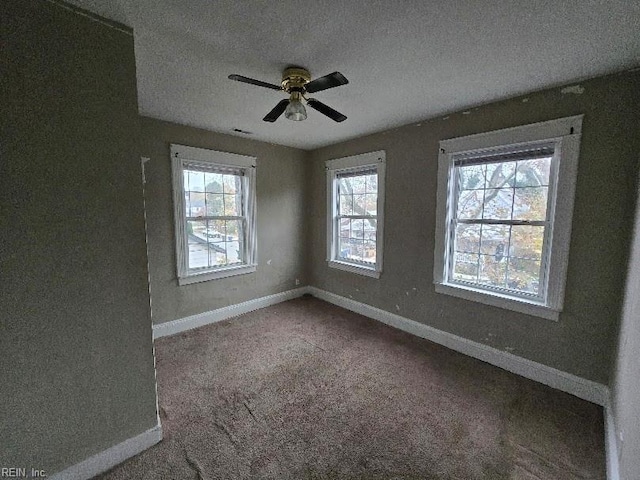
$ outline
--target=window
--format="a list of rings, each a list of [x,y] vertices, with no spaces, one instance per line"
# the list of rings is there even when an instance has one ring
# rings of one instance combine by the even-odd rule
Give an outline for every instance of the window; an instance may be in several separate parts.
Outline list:
[[[327,172],[328,210],[327,241],[327,260],[331,267],[378,278],[382,269],[382,259],[384,200],[385,152],[379,151],[355,156],[331,160],[326,163]]]
[[[434,273],[435,291],[550,319],[557,319],[562,307],[564,292],[582,116],[577,116],[487,133],[441,141],[438,172],[438,213]]]
[[[255,207],[255,158],[204,149],[171,144],[174,195],[177,266],[178,281],[181,285],[252,272],[256,270]]]

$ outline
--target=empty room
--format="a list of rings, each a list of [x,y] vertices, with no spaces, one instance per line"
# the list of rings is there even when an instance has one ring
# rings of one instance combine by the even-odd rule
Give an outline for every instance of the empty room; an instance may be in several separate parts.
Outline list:
[[[2,125],[0,141],[0,386],[0,478],[233,480],[240,479],[640,480],[640,217],[638,188],[640,159],[640,6],[632,1],[353,1],[5,0],[0,7],[0,70]]]

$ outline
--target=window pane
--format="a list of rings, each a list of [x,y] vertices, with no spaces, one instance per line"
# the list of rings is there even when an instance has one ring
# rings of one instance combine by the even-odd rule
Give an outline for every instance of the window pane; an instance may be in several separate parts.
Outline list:
[[[354,214],[357,215],[366,215],[365,200],[365,195],[363,194],[354,194],[353,197],[353,204]]]
[[[222,175],[217,173],[205,173],[205,188],[207,192],[214,193],[223,193],[222,180]]]
[[[208,242],[209,254],[209,262],[210,266],[225,266],[244,262],[244,236],[242,228],[243,223],[239,220],[215,220],[208,223],[208,228],[205,233]]]
[[[223,183],[223,189],[224,193],[229,194],[229,193],[233,194],[239,192],[239,182],[241,177],[234,175],[222,175]]]
[[[186,203],[186,215],[192,217],[205,216],[205,194],[200,192],[186,192],[186,197],[188,197],[188,203]]]
[[[350,238],[354,239],[363,240],[365,232],[365,227],[364,220],[360,219],[350,219]]]
[[[206,214],[209,216],[222,216],[224,211],[223,206],[223,194],[218,194],[206,193]]]
[[[365,239],[364,244],[363,257],[363,261],[366,263],[376,264],[376,243],[375,238],[372,240]]]
[[[340,237],[338,247],[338,257],[343,260],[350,261],[363,262],[364,255],[365,249],[365,241],[351,238],[344,238]]]
[[[538,294],[540,275],[540,261],[510,257],[507,274],[507,287],[513,290],[535,294]]]
[[[339,232],[339,237],[342,238],[346,239],[350,238],[350,224],[351,220],[350,219],[346,219],[342,218],[344,219],[340,219]]]
[[[371,175],[367,175],[366,178],[366,188],[365,193],[373,193],[377,195],[378,181],[377,174],[373,174]]]
[[[544,233],[544,226],[512,226],[511,247],[509,253],[511,257],[540,260],[542,256],[542,252]]]
[[[461,191],[459,197],[457,207],[457,218],[462,219],[475,219],[482,218],[483,208],[483,204],[484,190],[469,190],[467,191]]]
[[[205,268],[209,266],[208,257],[208,250],[206,238],[206,221],[188,221],[186,226],[187,230],[188,258],[188,268],[191,269]]]
[[[241,213],[241,199],[240,195],[236,194],[224,194],[224,216],[239,216]]]
[[[188,185],[189,186],[185,185],[185,189],[193,192],[204,192],[205,182],[205,176],[204,172],[194,171],[187,170],[188,179]]]
[[[345,178],[340,178],[338,183],[339,193],[342,194],[349,194],[349,195],[353,194],[353,188],[351,183],[351,179],[352,178],[349,177]]]
[[[226,251],[224,245],[226,234],[226,228],[224,220],[216,220],[214,221],[209,221],[209,226],[207,234],[209,245],[210,264],[213,266],[223,266],[227,264]]]
[[[486,165],[486,188],[492,188],[490,189],[511,187],[515,184],[514,177],[516,170],[516,162],[505,162],[501,163],[492,163]]]
[[[480,249],[480,253],[493,256],[495,257],[496,261],[500,261],[508,255],[508,251],[510,239],[510,227],[506,225],[482,225],[482,231]]]
[[[362,240],[364,239],[369,240],[375,240],[377,231],[377,221],[374,219],[341,219],[341,236],[345,236],[342,232],[347,231],[349,232],[348,237],[353,239]]]
[[[460,253],[455,253],[454,258],[453,273],[453,277],[455,280],[471,282],[477,282],[479,256],[478,254]]]
[[[459,224],[456,226],[455,237],[455,249],[457,252],[478,253],[480,249],[480,238],[481,226],[479,225]]]
[[[367,176],[361,175],[362,176],[347,177],[346,179],[354,194],[364,194],[366,190],[366,180]]]
[[[353,195],[339,195],[339,215],[353,215]]]
[[[457,167],[458,173],[459,190],[484,189],[486,166],[484,165],[470,165],[470,166]]]
[[[220,245],[224,250],[227,265],[242,263],[244,262],[243,256],[244,252],[242,224],[242,221],[238,220],[227,220],[225,223],[225,231],[224,242]]]
[[[506,274],[508,261],[505,257],[493,255],[480,255],[480,266],[478,282],[481,284],[487,285],[505,288]]]
[[[209,243],[219,243],[223,241],[225,233],[225,226],[224,221],[220,220],[209,220],[207,224],[207,229],[205,233],[206,238]]]
[[[377,219],[368,218],[363,220],[364,238],[367,240],[376,240],[377,228]]]
[[[549,180],[551,161],[551,157],[536,159],[517,162],[516,185],[517,187],[540,186],[549,186]]]
[[[377,213],[377,193],[375,194],[366,194],[365,197],[365,210],[367,215],[376,215]]]
[[[548,191],[548,187],[529,187],[525,188],[516,188],[515,191],[513,218],[520,220],[533,220],[544,221],[546,218]]]
[[[485,191],[483,219],[511,219],[511,215],[513,200],[513,189],[509,188],[503,188],[501,189],[489,189]]]

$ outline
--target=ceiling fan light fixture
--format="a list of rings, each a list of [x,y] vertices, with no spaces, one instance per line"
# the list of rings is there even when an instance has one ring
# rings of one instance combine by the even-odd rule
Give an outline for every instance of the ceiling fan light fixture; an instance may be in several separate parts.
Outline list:
[[[309,71],[300,67],[291,66],[284,70],[280,86],[236,74],[229,75],[229,79],[253,85],[285,92],[289,95],[289,99],[283,99],[264,117],[262,121],[273,123],[284,113],[286,118],[293,121],[301,121],[307,119],[307,112],[302,100],[305,100],[306,104],[315,110],[337,122],[342,122],[346,120],[346,116],[321,102],[312,98],[307,99],[303,94],[308,93],[316,93],[350,83],[339,71],[312,80]]]
[[[307,114],[306,110],[304,106],[300,100],[301,96],[299,92],[293,92],[290,98],[289,103],[286,108],[284,113],[286,118],[293,121],[301,121],[307,119]]]

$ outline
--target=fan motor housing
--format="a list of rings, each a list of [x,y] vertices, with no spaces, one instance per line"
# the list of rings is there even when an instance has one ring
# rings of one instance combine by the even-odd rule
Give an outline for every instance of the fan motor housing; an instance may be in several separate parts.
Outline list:
[[[284,70],[281,83],[284,90],[289,93],[297,91],[301,91],[304,89],[304,85],[310,82],[311,76],[308,70],[300,67],[290,67]]]

